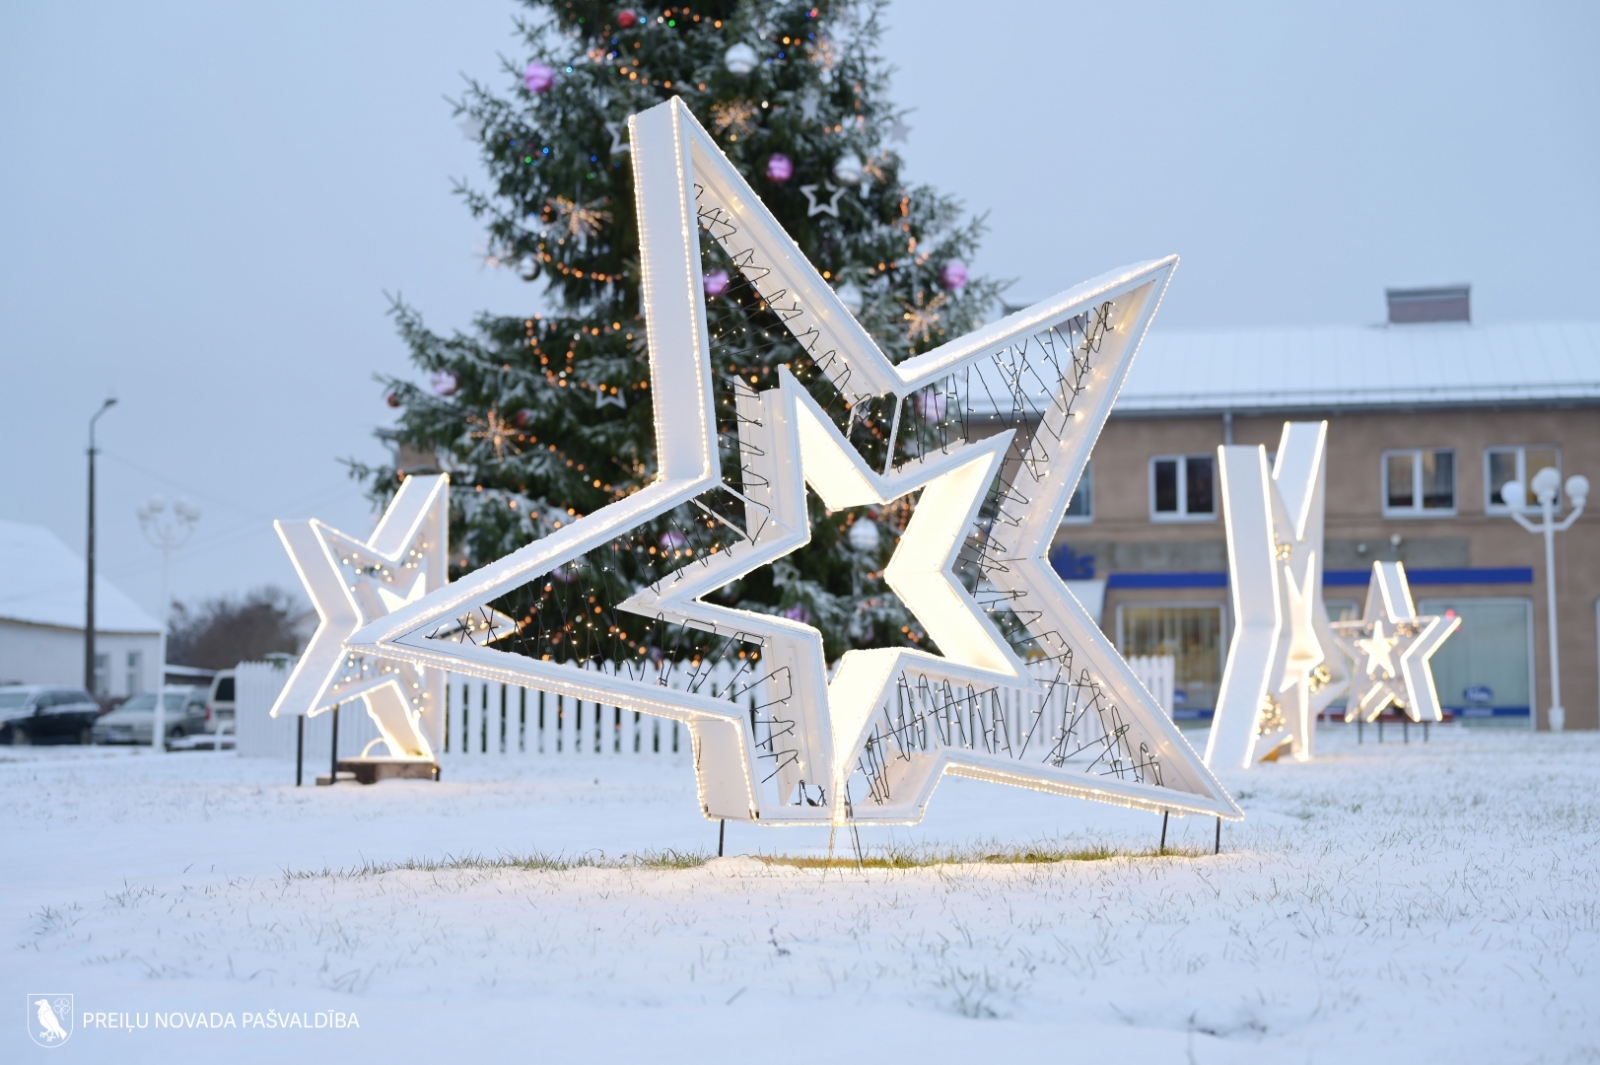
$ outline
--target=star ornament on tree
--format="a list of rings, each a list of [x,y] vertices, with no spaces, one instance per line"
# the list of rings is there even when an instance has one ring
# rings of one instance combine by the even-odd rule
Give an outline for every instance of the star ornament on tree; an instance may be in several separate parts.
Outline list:
[[[1044,556],[1176,263],[1175,257],[1115,271],[898,365],[883,354],[682,104],[674,99],[629,120],[641,237],[640,258],[659,472],[654,483],[361,628],[349,642],[354,649],[686,722],[692,738],[701,807],[706,816],[777,824],[916,821],[945,772],[1148,809],[1239,818],[1240,811],[1055,573]],[[793,551],[810,537],[807,489],[834,509],[918,498],[884,578],[928,632],[938,652],[900,648],[846,652],[829,679],[820,632],[793,617],[742,610],[709,601],[712,593]],[[701,260],[711,254],[739,270],[805,353],[766,391],[712,373]],[[498,611],[514,624],[491,638],[459,622]],[[557,583],[584,591],[582,610],[551,594]]]
[[[1414,722],[1442,721],[1442,712],[1431,668],[1431,657],[1460,624],[1460,617],[1417,616],[1402,562],[1375,562],[1363,620],[1337,623],[1332,626],[1337,644],[1354,665],[1351,686],[1352,701],[1346,712],[1346,721],[1374,720],[1391,702],[1404,710]]]
[[[1311,758],[1315,716],[1347,687],[1343,663],[1333,652],[1334,638],[1321,592],[1326,468],[1326,422],[1285,422],[1271,469],[1263,445],[1224,445],[1217,450],[1235,626],[1206,748],[1206,764],[1247,767],[1278,755],[1286,744],[1299,761]]]
[[[448,475],[409,477],[401,486],[372,535],[364,542],[314,519],[273,523],[319,616],[319,625],[270,711],[273,718],[284,714],[313,716],[354,699],[362,698],[392,757],[433,760],[442,742],[444,674],[409,662],[349,650],[345,641],[361,626],[415,602],[446,583],[448,542]]]

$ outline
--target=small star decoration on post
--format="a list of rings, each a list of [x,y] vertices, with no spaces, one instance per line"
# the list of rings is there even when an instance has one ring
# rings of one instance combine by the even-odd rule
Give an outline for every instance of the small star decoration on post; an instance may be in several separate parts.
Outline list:
[[[1460,624],[1460,617],[1417,616],[1402,562],[1375,562],[1363,620],[1333,624],[1332,628],[1339,646],[1355,665],[1351,685],[1352,700],[1346,712],[1346,721],[1374,721],[1391,702],[1405,711],[1414,722],[1441,722],[1442,712],[1431,669],[1431,657]]]

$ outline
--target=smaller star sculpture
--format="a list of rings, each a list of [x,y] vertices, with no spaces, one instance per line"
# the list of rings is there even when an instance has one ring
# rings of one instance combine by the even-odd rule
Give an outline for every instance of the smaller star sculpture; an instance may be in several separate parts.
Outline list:
[[[1442,721],[1442,713],[1431,669],[1431,657],[1460,624],[1459,617],[1417,616],[1402,562],[1375,562],[1363,620],[1333,624],[1332,629],[1339,648],[1353,662],[1352,699],[1346,711],[1346,721],[1375,720],[1391,703],[1404,710],[1414,722]]]
[[[393,659],[352,651],[345,642],[361,626],[416,601],[447,583],[448,519],[448,475],[410,476],[401,486],[370,538],[362,541],[316,520],[280,521],[273,523],[319,616],[319,624],[270,713],[314,716],[351,700],[362,698],[392,757],[431,760],[442,741],[444,672]]]

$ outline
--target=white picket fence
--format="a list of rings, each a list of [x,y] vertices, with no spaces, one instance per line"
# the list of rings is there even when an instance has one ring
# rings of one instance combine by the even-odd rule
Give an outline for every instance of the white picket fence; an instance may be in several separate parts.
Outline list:
[[[1176,658],[1172,656],[1131,656],[1127,660],[1134,673],[1170,718],[1173,712]]]
[[[690,752],[689,731],[680,723],[608,705],[475,678],[451,675],[447,687],[443,757],[672,754]],[[296,720],[291,715],[272,719],[269,710],[288,678],[289,666],[272,663],[241,663],[236,672],[236,713],[239,753],[246,757],[294,758],[296,747]],[[1136,656],[1128,660],[1134,672],[1166,712],[1171,714],[1176,660],[1170,656]],[[356,756],[380,733],[358,702],[339,714],[338,745],[340,756]],[[332,713],[324,713],[305,722],[305,764],[318,767],[331,761]],[[724,694],[731,684],[749,685],[750,674],[739,676],[732,664],[724,663],[695,678],[699,691],[715,696]],[[1004,713],[1019,735],[1028,728],[1023,719],[1038,709],[1038,696],[1006,690],[1001,695]],[[682,689],[690,677],[681,669],[669,680],[668,687]],[[1054,675],[1054,667],[1041,667],[1039,677],[1046,682]]]
[[[244,757],[295,758],[297,743],[297,718],[288,714],[275,719],[270,716],[271,707],[287,681],[293,663],[245,662],[236,667],[235,692],[235,715],[238,753]],[[370,741],[379,737],[379,731],[360,703],[345,708],[339,715],[338,748],[340,756],[358,756]],[[329,712],[306,719],[304,763],[319,772],[331,763],[333,713]]]

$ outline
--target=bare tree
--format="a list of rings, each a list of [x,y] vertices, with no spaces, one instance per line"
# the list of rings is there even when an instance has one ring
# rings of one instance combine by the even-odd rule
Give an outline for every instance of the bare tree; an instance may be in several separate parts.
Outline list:
[[[299,604],[291,594],[275,586],[267,585],[238,597],[224,596],[206,600],[193,607],[180,601],[173,604],[169,637],[169,659],[172,663],[214,669],[230,668],[242,661],[255,660],[274,652],[295,653],[298,640],[290,622],[299,610]]]

